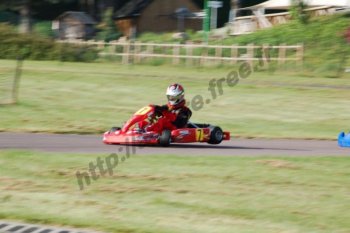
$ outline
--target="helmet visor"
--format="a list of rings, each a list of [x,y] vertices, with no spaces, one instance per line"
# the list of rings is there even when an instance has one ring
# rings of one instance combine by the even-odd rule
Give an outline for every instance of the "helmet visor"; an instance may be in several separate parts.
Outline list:
[[[167,96],[168,101],[177,101],[181,99],[181,95],[174,96],[168,95]]]

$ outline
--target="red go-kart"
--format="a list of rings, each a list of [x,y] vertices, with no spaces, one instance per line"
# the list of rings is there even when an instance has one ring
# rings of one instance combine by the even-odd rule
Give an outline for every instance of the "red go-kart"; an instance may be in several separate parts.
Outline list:
[[[152,130],[143,130],[138,127],[139,123],[152,118],[156,118],[155,107],[151,105],[142,108],[133,115],[132,118],[127,121],[122,128],[118,127],[113,127],[103,135],[103,142],[106,144],[124,144],[147,145],[155,145],[168,146],[172,143],[180,143],[203,142],[211,144],[218,144],[225,140],[230,140],[230,132],[223,132],[220,127],[207,124],[197,124],[189,122],[186,128],[175,129],[171,130],[166,127]],[[162,116],[156,121],[162,120],[166,122],[167,121],[166,116]]]

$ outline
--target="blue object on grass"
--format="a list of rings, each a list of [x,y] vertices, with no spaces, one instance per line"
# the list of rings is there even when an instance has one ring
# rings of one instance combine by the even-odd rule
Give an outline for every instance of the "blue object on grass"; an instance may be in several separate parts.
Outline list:
[[[342,147],[350,147],[350,133],[346,134],[343,132],[341,132],[338,136],[338,145]]]

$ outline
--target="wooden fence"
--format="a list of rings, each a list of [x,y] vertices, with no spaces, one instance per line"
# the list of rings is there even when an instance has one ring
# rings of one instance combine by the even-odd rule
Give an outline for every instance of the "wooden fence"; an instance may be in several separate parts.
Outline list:
[[[296,45],[286,45],[284,44],[271,46],[267,44],[261,45],[257,45],[251,44],[243,46],[239,45],[216,45],[194,44],[163,44],[151,43],[129,42],[110,42],[108,43],[96,41],[59,41],[62,43],[72,43],[82,45],[86,45],[95,46],[99,51],[100,57],[107,57],[118,58],[122,64],[133,64],[156,61],[161,63],[168,61],[175,65],[181,64],[192,65],[201,65],[235,64],[240,61],[245,61],[251,63],[264,61],[264,63],[275,62],[280,65],[290,62],[300,66],[303,64],[304,48],[302,44]]]

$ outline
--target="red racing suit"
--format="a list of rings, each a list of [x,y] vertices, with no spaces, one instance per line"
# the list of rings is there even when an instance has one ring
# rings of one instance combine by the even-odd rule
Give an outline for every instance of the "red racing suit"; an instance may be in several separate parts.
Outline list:
[[[173,106],[163,105],[162,106],[156,105],[152,105],[155,109],[155,115],[153,119],[156,119],[154,120],[150,120],[144,121],[139,123],[139,128],[141,128],[147,131],[155,131],[160,133],[161,132],[165,129],[173,130],[175,129],[187,127],[186,126],[192,114],[192,111],[187,107],[183,104],[183,105],[176,108],[171,107]]]

